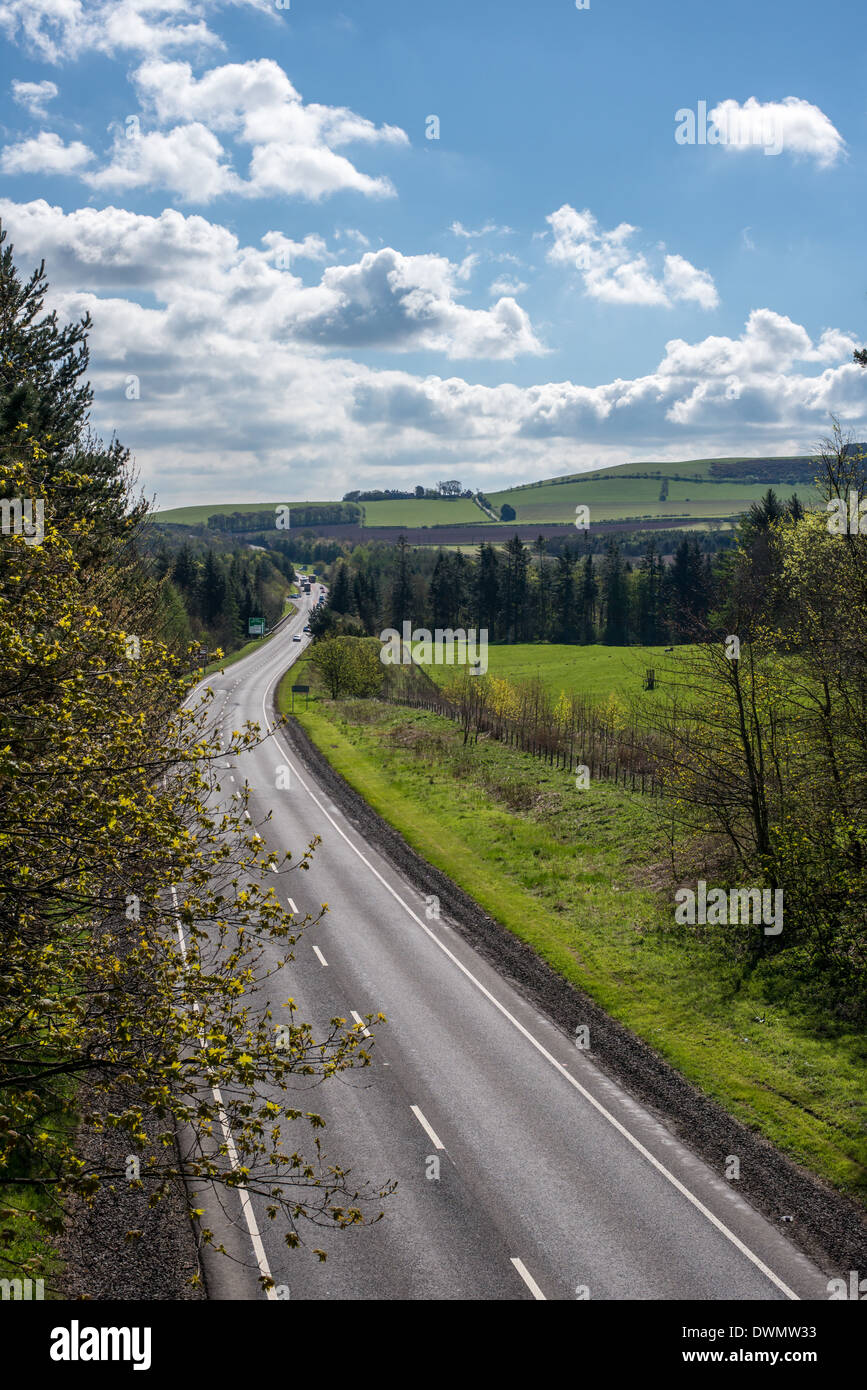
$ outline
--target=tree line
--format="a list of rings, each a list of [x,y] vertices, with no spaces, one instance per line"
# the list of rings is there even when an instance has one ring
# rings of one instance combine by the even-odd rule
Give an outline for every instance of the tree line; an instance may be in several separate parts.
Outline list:
[[[410,547],[402,537],[394,547],[354,547],[334,568],[327,608],[316,617],[315,632],[337,631],[376,634],[387,626],[401,628],[404,621],[429,629],[467,627],[486,628],[490,641],[499,643],[552,642],[569,644],[650,645],[688,641],[696,625],[704,623],[718,601],[725,568],[724,552],[713,556],[703,553],[698,538],[682,534],[669,564],[659,552],[651,533],[636,564],[622,553],[619,541],[608,539],[602,555],[562,542],[554,555],[542,536],[530,548],[515,534],[500,551],[491,543],[481,543],[473,556],[442,548],[435,554]],[[754,525],[787,509],[801,510],[796,497],[784,506],[770,489],[761,503],[753,507]]]
[[[361,521],[362,512],[359,506],[347,503],[345,498],[343,502],[285,504],[287,510],[280,519],[285,523],[280,529],[302,529],[318,525],[355,524]],[[274,531],[278,522],[278,508],[273,507],[253,511],[224,513],[216,513],[208,517],[207,525],[210,530],[222,532],[240,532],[249,533]]]

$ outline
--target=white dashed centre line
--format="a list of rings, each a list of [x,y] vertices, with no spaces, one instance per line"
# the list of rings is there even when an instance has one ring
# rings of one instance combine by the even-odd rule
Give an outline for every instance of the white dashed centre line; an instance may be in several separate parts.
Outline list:
[[[417,1105],[411,1105],[411,1110],[420,1124],[427,1134],[435,1148],[442,1150],[445,1146],[435,1132],[420,1109]]]
[[[314,944],[312,947],[313,950],[320,962],[322,966],[327,967],[327,962],[324,957],[319,947]]]
[[[522,1036],[557,1070],[567,1083],[591,1105],[618,1133],[737,1249],[748,1259],[790,1300],[798,1301],[799,1296],[790,1288],[663,1164],[586,1088],[568,1072],[567,1068],[477,979],[469,969],[435,934],[391,885],[330,815],[320,799],[298,772],[294,763],[290,763],[301,786],[314,803],[326,816],[339,836],[395,901],[402,907],[434,944]],[[274,676],[266,689],[262,702],[264,726],[270,732],[275,728],[267,713],[268,696],[278,676]]]
[[[372,1035],[369,1030],[364,1024],[364,1022],[360,1015],[355,1011],[351,1009],[351,1015],[356,1023],[357,1024],[362,1025],[362,1032],[365,1037],[371,1037]]]
[[[547,1301],[545,1296],[520,1259],[516,1257],[512,1257],[511,1262],[537,1301]]]
[[[289,908],[292,914],[297,915],[298,911],[293,899],[289,896],[288,901]]]

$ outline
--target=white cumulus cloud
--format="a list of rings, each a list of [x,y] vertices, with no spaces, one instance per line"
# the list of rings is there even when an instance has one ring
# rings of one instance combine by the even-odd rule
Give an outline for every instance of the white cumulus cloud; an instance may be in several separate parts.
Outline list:
[[[57,97],[59,89],[55,83],[49,80],[30,82],[13,79],[11,86],[14,101],[25,108],[32,116],[43,120],[47,115],[47,103]]]
[[[286,196],[315,201],[345,190],[371,197],[393,197],[395,190],[389,177],[367,175],[342,150],[349,145],[407,146],[407,134],[393,125],[378,126],[347,108],[305,103],[279,64],[269,59],[222,65],[196,78],[189,63],[150,59],[132,75],[145,113],[117,129],[107,164],[87,174],[87,182],[96,189],[164,189],[187,201],[205,204],[226,194],[247,197]]]
[[[608,303],[666,307],[677,301],[691,301],[706,309],[716,308],[719,299],[712,277],[679,255],[666,255],[661,275],[655,272],[646,254],[633,249],[630,243],[637,229],[625,222],[610,230],[603,230],[590,210],[579,212],[569,204],[565,204],[546,218],[552,229],[553,240],[546,257],[553,264],[575,267],[580,272],[586,293],[591,297]]]
[[[65,212],[40,199],[23,205],[0,198],[0,214],[21,268],[46,257],[53,304],[64,319],[91,312],[96,425],[106,433],[114,429],[134,450],[144,480],[164,502],[236,496],[239,477],[249,497],[307,497],[314,472],[317,495],[339,495],[351,485],[417,481],[422,458],[429,476],[456,476],[473,485],[534,479],[620,461],[808,451],[825,434],[832,413],[859,438],[867,437],[867,376],[851,359],[855,336],[832,326],[817,335],[768,307],[753,310],[739,334],[673,340],[643,375],[591,385],[569,380],[483,386],[461,375],[388,368],[358,360],[358,351],[437,351],[450,360],[471,357],[505,359],[538,346],[528,319],[509,295],[482,311],[466,305],[457,265],[438,255],[406,256],[391,248],[365,253],[354,265],[325,265],[306,283],[295,271],[296,248],[289,270],[278,268],[282,241],[315,254],[323,249],[298,225],[267,234],[257,246],[245,245],[228,227],[169,208],[157,218],[113,207]],[[123,391],[129,372],[140,377],[141,397],[129,403]]]
[[[82,142],[72,141],[67,145],[58,134],[51,132],[40,132],[39,136],[5,147],[0,155],[0,170],[7,174],[79,174],[93,158],[93,152]]]
[[[845,142],[829,118],[816,106],[803,99],[790,96],[779,102],[761,102],[755,97],[748,98],[742,105],[733,99],[722,101],[709,113],[711,121],[723,138],[719,142],[726,149],[740,152],[761,149],[772,155],[784,151],[794,155],[813,159],[819,167],[830,167],[845,154]]]
[[[265,0],[0,0],[0,30],[9,38],[48,63],[58,63],[94,51],[114,56],[132,53],[152,55],[185,49],[220,49],[223,41],[209,28],[207,20],[214,10],[235,6],[255,9],[274,16],[277,11]]]

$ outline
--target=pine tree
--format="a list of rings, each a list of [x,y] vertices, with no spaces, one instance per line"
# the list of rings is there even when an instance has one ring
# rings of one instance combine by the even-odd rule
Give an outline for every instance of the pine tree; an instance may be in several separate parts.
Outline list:
[[[560,643],[571,643],[576,641],[578,634],[574,577],[574,557],[572,551],[567,546],[561,555],[557,557],[554,581],[553,614],[553,628],[554,640]]]
[[[92,524],[78,529],[85,538],[79,548],[78,563],[86,568],[98,568],[115,548],[117,537],[131,537],[148,510],[145,498],[131,496],[135,477],[128,452],[116,439],[106,446],[90,431],[87,420],[93,394],[85,376],[89,358],[87,334],[92,322],[87,314],[77,323],[59,327],[56,312],[44,313],[44,302],[48,287],[43,261],[25,282],[18,274],[5,230],[0,226],[0,458],[38,446],[39,460],[33,471],[33,481],[46,487],[65,470],[78,474],[77,486],[60,485],[52,489],[53,520],[60,526],[87,517]]]
[[[599,591],[598,583],[596,579],[592,553],[588,553],[585,557],[583,568],[581,591],[581,631],[580,640],[582,644],[588,645],[594,643],[596,639],[596,603]]]
[[[329,595],[328,606],[335,612],[341,614],[351,613],[353,609],[352,595],[349,577],[349,571],[346,562],[342,561],[338,566],[332,587]]]
[[[661,563],[656,551],[655,543],[652,538],[648,542],[646,552],[640,563],[636,584],[638,640],[644,645],[656,645],[660,640],[660,605]]]
[[[502,624],[506,641],[512,643],[523,640],[526,634],[528,597],[528,571],[529,559],[527,550],[517,532],[506,546],[506,562],[504,580],[501,590]]]
[[[381,601],[375,575],[371,570],[359,569],[354,577],[352,591],[354,607],[367,633],[374,636],[381,626]]]
[[[196,568],[192,550],[189,542],[185,541],[178,552],[171,573],[172,581],[181,588],[189,591],[193,588],[196,578]]]
[[[462,552],[458,551],[452,554],[450,558],[450,576],[453,590],[452,609],[454,622],[460,625],[464,625],[468,614],[470,603],[470,580],[469,567],[466,559]]]
[[[481,629],[487,629],[489,634],[493,638],[497,632],[498,615],[500,610],[500,588],[499,563],[497,553],[492,544],[482,543],[479,548],[475,569],[473,601],[474,616],[477,626]]]
[[[21,280],[14,264],[12,245],[6,245],[7,234],[0,224],[0,429],[3,439],[9,439],[19,424],[25,424],[56,466],[65,453],[77,443],[83,432],[92,399],[92,390],[84,377],[90,359],[86,336],[92,324],[88,313],[77,323],[58,328],[56,312],[42,314],[48,286],[43,261],[26,282]]]
[[[535,641],[544,641],[548,634],[548,612],[549,608],[544,567],[544,557],[546,549],[546,542],[544,537],[540,532],[534,545],[534,552],[537,560],[536,573],[536,582],[533,607],[534,611],[533,628]]]
[[[707,612],[708,598],[706,593],[704,569],[700,549],[697,542],[684,535],[677,548],[673,562],[666,575],[667,607],[672,636],[681,641],[695,635],[696,626]]]
[[[413,594],[409,566],[409,547],[405,537],[400,535],[397,544],[396,569],[391,592],[391,626],[401,631],[403,621],[412,621]]]
[[[208,627],[214,626],[222,612],[226,590],[225,581],[218,561],[213,550],[209,548],[207,552],[204,567],[199,581],[198,590],[199,604],[203,620]]]
[[[225,578],[222,606],[215,625],[215,633],[219,644],[224,651],[230,651],[242,644],[247,634],[247,629],[242,624],[237,591],[229,578]]]
[[[605,617],[603,639],[604,643],[610,645],[623,645],[627,642],[628,628],[628,591],[626,577],[617,544],[611,540],[606,549],[606,556],[603,566],[602,591]]]
[[[429,603],[430,621],[432,629],[452,627],[457,622],[457,611],[450,564],[447,555],[439,549],[429,587]]]

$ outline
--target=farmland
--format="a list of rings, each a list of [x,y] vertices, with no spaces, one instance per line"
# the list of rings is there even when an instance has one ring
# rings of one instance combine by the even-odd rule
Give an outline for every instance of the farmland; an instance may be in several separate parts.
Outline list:
[[[154,518],[161,524],[171,524],[191,526],[206,525],[209,517],[217,514],[228,515],[235,513],[252,513],[270,509],[275,511],[280,505],[303,506],[326,505],[322,502],[302,501],[287,502],[284,498],[282,502],[259,501],[255,502],[223,503],[208,503],[168,509],[157,512]]]
[[[364,524],[369,527],[386,527],[401,526],[416,527],[455,524],[483,524],[489,520],[480,508],[468,498],[441,499],[408,499],[359,503],[364,508]]]
[[[670,463],[650,462],[625,465],[535,482],[486,493],[497,516],[504,502],[514,508],[518,525],[572,524],[579,504],[590,507],[590,523],[670,520],[673,525],[701,526],[709,521],[730,522],[758,501],[771,485],[783,498],[796,491],[806,507],[819,501],[817,492],[805,479],[805,460],[763,460],[762,482],[725,475],[727,466],[734,473],[750,461],[736,460],[694,460]],[[457,526],[487,527],[493,541],[507,524],[493,521],[473,500],[458,498],[413,498],[363,502],[363,529],[426,528]],[[277,507],[277,502],[214,503],[168,509],[157,514],[158,522],[185,525],[205,525],[210,515],[260,511]],[[295,501],[290,506],[327,504]]]
[[[573,522],[578,504],[590,507],[590,522],[653,518],[689,519],[734,518],[760,499],[771,484],[782,496],[796,490],[804,505],[813,505],[819,499],[814,487],[782,477],[774,483],[711,478],[708,470],[712,460],[660,465],[630,465],[563,481],[552,480],[488,494],[495,511],[506,503],[514,508],[517,522]],[[655,476],[635,476],[653,470]],[[666,497],[660,497],[667,478]]]

